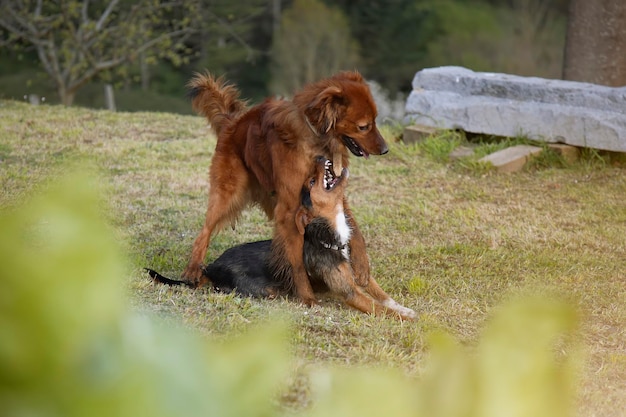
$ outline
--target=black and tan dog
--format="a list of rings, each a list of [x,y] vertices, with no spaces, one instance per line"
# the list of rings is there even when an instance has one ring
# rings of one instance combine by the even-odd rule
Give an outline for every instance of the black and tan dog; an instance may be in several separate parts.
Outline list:
[[[322,157],[317,157],[315,176],[308,179],[301,191],[301,205],[296,214],[295,223],[298,230],[304,237],[303,261],[312,286],[318,291],[327,290],[340,297],[350,306],[365,313],[376,314],[389,314],[405,320],[415,319],[416,315],[414,311],[397,303],[383,291],[372,277],[364,288],[356,283],[350,262],[349,245],[351,230],[343,206],[345,188],[349,171],[345,167],[339,176],[334,175],[332,161]],[[269,268],[271,252],[271,240],[243,244],[229,249],[216,260],[203,269],[203,273],[216,290],[224,292],[234,291],[244,296],[267,297],[271,298],[288,293],[290,289],[282,287],[282,281],[273,276]],[[171,285],[194,285],[185,281],[172,280],[164,277],[152,270],[146,269],[155,281]]]

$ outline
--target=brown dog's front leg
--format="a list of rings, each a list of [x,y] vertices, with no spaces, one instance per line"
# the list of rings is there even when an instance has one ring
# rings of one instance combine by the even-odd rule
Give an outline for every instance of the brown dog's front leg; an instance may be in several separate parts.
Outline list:
[[[192,287],[200,287],[210,282],[204,275],[202,269],[203,265],[202,263],[205,257],[209,243],[211,231],[205,226],[194,242],[192,250],[191,258],[185,270],[182,275],[182,278]]]
[[[272,244],[272,251],[270,263],[270,268],[275,278],[282,282],[284,286],[291,289],[296,297],[304,304],[310,307],[317,304],[317,302],[308,275],[304,267],[302,255],[303,253],[303,243],[293,240],[285,240],[275,234]]]
[[[295,296],[299,298],[301,302],[308,306],[314,306],[317,302],[309,278],[304,266],[303,255],[304,240],[303,235],[299,233],[295,220],[297,208],[294,209],[278,204],[275,210],[275,230],[272,245],[272,252],[270,260],[270,268],[275,277],[284,283],[286,287],[291,287]]]
[[[359,286],[364,287],[368,284],[370,277],[370,267],[369,258],[366,251],[366,246],[364,238],[359,229],[358,225],[355,220],[352,213],[347,204],[347,201],[344,197],[344,212],[352,232],[349,243],[350,251],[350,260],[352,268],[354,272],[355,281]]]
[[[302,264],[296,269],[295,267],[293,270],[293,277],[294,287],[296,295],[306,306],[311,307],[318,304],[318,302],[315,296],[307,273]]]

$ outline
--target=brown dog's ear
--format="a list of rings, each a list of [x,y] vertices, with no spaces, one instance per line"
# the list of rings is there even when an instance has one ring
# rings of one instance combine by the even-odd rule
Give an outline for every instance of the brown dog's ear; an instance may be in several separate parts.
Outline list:
[[[308,211],[304,207],[300,207],[296,213],[295,220],[296,225],[300,235],[304,235],[306,226],[310,223],[312,219],[311,219]]]
[[[340,116],[340,109],[344,99],[342,91],[338,86],[329,86],[321,92],[314,98],[305,111],[305,114],[308,119],[317,129],[317,133],[327,134],[335,125]]]
[[[340,79],[345,79],[350,81],[359,82],[364,82],[364,80],[362,76],[359,72],[355,70],[356,71],[342,71],[334,75],[333,78]]]

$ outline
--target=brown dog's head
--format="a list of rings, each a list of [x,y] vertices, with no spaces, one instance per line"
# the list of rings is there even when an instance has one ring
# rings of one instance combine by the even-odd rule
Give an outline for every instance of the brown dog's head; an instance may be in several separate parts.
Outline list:
[[[305,227],[316,217],[323,217],[329,219],[332,224],[339,211],[343,212],[343,201],[345,188],[349,174],[346,167],[343,168],[341,173],[338,177],[334,174],[332,162],[324,157],[318,156],[316,160],[314,175],[310,177],[303,186],[301,194],[301,205],[296,215],[296,224],[300,234],[304,235]]]
[[[294,97],[294,102],[303,109],[305,116],[316,132],[321,135],[330,135],[341,140],[350,152],[359,157],[367,157],[371,154],[380,155],[387,153],[389,148],[376,126],[377,109],[369,88],[362,76],[357,72],[341,72],[331,77],[307,86]]]

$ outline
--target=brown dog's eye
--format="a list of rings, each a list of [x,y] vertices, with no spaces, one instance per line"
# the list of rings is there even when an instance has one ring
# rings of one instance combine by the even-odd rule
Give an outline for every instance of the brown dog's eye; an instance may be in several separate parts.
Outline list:
[[[360,131],[367,131],[369,128],[369,124],[365,124],[367,125],[359,125],[358,128]]]
[[[311,188],[315,185],[316,181],[316,179],[315,178],[311,178],[310,181],[310,186]]]

